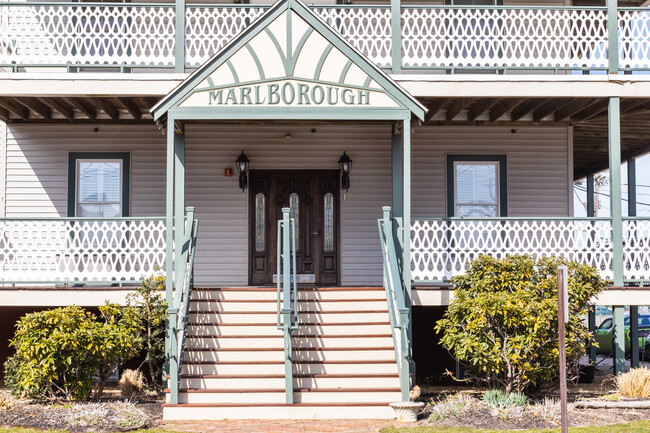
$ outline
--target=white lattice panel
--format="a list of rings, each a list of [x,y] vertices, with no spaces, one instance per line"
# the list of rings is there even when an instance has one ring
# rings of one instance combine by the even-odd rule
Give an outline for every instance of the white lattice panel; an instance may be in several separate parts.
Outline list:
[[[62,6],[52,5],[44,6],[0,6],[3,17],[0,21],[0,63],[53,64],[77,63],[84,64],[126,64],[149,65],[172,65],[174,58],[175,13],[173,7],[159,7],[72,6]]]
[[[578,66],[607,67],[607,18],[605,10],[529,9],[482,9],[408,8],[402,10],[402,46],[404,66],[429,66],[542,67],[573,67]]]
[[[443,281],[464,273],[471,261],[482,255],[487,255],[497,258],[504,258],[509,255],[528,254],[537,257],[546,257],[557,256],[591,265],[597,268],[603,277],[611,279],[611,222],[601,220],[505,220],[501,221],[489,220],[455,220],[451,221],[433,220],[412,220],[411,233],[411,269],[413,281]]]
[[[626,10],[628,11],[619,11],[619,62],[620,67],[639,68],[646,68],[650,67],[650,11]]]
[[[155,272],[157,267],[163,267],[165,263],[165,222],[160,220],[81,221],[59,220],[0,220],[0,281],[137,281]]]
[[[328,25],[373,62],[379,66],[391,66],[391,35],[390,10],[386,8],[363,8],[359,7],[349,8],[316,7],[312,10],[323,19]]]
[[[265,11],[265,7],[248,7],[244,8],[224,7],[187,7],[186,12],[186,64],[190,66],[199,66],[222,48],[227,43],[239,34],[259,16]]]
[[[625,220],[623,223],[623,246],[624,268],[624,276],[626,280],[650,279],[650,221],[632,220]]]

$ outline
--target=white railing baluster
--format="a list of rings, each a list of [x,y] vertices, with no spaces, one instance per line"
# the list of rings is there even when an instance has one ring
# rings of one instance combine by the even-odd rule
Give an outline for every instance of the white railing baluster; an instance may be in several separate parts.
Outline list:
[[[78,218],[44,219],[26,219],[0,218],[0,284],[28,282],[136,282],[153,273],[165,263],[165,223],[163,218],[124,218],[112,220],[107,219],[97,220]]]
[[[607,219],[563,219],[559,218],[539,219],[532,218],[476,219],[441,218],[437,219],[413,219],[411,227],[411,270],[413,281],[446,281],[465,272],[472,260],[484,255],[501,258],[517,254],[526,254],[536,257],[562,257],[595,266],[604,278],[612,278],[611,220]],[[644,235],[637,224],[643,224],[646,231],[650,232],[650,221],[625,221],[624,239],[635,239],[624,247],[629,269],[635,269],[639,279],[650,277],[648,269],[640,273],[639,262],[646,263],[650,257],[647,251],[649,233]]]

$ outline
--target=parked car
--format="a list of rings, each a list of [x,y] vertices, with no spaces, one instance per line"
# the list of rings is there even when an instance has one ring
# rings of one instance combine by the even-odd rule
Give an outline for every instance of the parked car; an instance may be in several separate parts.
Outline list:
[[[597,329],[595,333],[595,338],[598,345],[597,354],[613,354],[613,318],[609,317],[604,320]],[[645,359],[650,358],[650,344],[646,346],[646,342],[650,336],[650,314],[638,315],[638,329],[639,351],[645,351]],[[625,346],[626,353],[630,353],[630,317],[626,315],[624,319],[625,335]]]

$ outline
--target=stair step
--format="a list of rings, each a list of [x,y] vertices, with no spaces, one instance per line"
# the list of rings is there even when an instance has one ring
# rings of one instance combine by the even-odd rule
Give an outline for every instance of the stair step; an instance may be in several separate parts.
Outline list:
[[[251,325],[241,324],[241,326],[234,325],[214,324],[188,324],[187,331],[188,335],[210,335],[228,338],[246,338],[250,336],[265,336],[274,337],[283,331],[277,329],[275,325]],[[386,323],[377,325],[364,325],[354,324],[332,325],[321,326],[317,324],[306,326],[302,323],[298,330],[294,331],[293,335],[317,335],[321,336],[350,335],[391,335],[391,329],[390,325],[387,321]]]
[[[339,288],[319,289],[311,290],[299,288],[298,295],[298,300],[332,300],[339,299],[343,300],[350,299],[365,300],[371,298],[385,299],[385,290],[380,287],[376,288]],[[241,299],[250,300],[262,300],[276,302],[277,298],[276,288],[251,288],[229,289],[200,289],[195,288],[192,292],[192,300],[206,299],[221,300]]]
[[[378,322],[385,321],[388,317],[388,311],[338,311],[329,313],[319,312],[299,313],[298,317],[299,323],[312,324],[316,323],[320,324],[337,323]],[[251,323],[252,316],[257,324],[277,324],[277,317],[275,312],[268,313],[262,312],[223,312],[219,313],[211,312],[190,312],[188,322],[193,324],[197,323],[199,324],[244,323]]]
[[[393,343],[392,335],[368,336],[304,336],[298,335],[292,337],[294,349],[300,349],[321,348],[325,349],[346,348],[357,348],[389,346]],[[186,347],[193,349],[199,348],[207,350],[207,349],[232,348],[242,347],[242,342],[248,346],[258,348],[283,348],[284,340],[284,336],[280,334],[274,337],[267,336],[257,337],[251,336],[244,339],[240,338],[224,338],[216,336],[198,336],[196,335],[188,336],[186,340]]]
[[[270,389],[266,388],[258,389],[248,389],[237,388],[233,389],[208,389],[180,390],[179,395],[179,403],[285,403],[286,399],[285,389]],[[401,393],[399,388],[375,388],[361,389],[353,388],[349,389],[327,388],[325,389],[302,389],[294,390],[294,401],[298,403],[363,402],[374,402],[397,401],[401,400]]]
[[[190,312],[222,312],[246,314],[253,314],[260,313],[264,314],[271,313],[277,314],[277,302],[273,300],[262,302],[250,300],[244,301],[200,300],[193,300],[190,307]],[[326,313],[336,311],[347,311],[351,310],[370,311],[386,311],[386,300],[382,299],[373,301],[358,299],[356,300],[335,300],[341,302],[331,302],[315,300],[302,300],[297,303],[298,311],[303,312],[321,312]]]
[[[357,374],[296,374],[293,378],[293,385],[297,388],[311,389],[316,388],[323,389],[352,389],[375,388],[390,388],[399,386],[399,378],[397,374],[376,374],[372,375],[361,373]],[[265,388],[271,389],[278,388],[283,389],[285,385],[285,374],[247,375],[236,374],[234,375],[182,375],[181,380],[181,388],[208,389],[232,389]]]
[[[213,349],[204,349],[198,348],[186,349],[185,357],[185,361],[190,362],[239,361],[275,361],[284,359],[284,349],[281,347],[276,349],[272,348],[253,349],[241,348]],[[392,355],[394,360],[394,349],[391,347],[383,347],[381,348],[320,348],[297,350],[293,351],[293,356],[294,362],[307,361],[348,361],[357,360],[360,358],[370,360],[382,360],[389,359]]]
[[[284,364],[283,360],[262,362],[231,362],[223,361],[200,363],[193,363],[185,362],[182,367],[182,375],[188,375],[199,376],[226,375],[267,374],[284,375]],[[297,375],[306,373],[315,374],[355,374],[360,370],[367,374],[397,374],[397,366],[394,359],[376,362],[372,361],[360,361],[310,362],[294,362],[293,372]]]

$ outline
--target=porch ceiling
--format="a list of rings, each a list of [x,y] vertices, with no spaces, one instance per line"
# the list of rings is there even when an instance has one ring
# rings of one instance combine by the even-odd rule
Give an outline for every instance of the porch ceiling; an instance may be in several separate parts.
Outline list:
[[[136,122],[151,123],[152,117],[149,110],[157,102],[159,98],[148,96],[139,97],[129,96],[115,96],[113,97],[0,97],[0,120],[9,123],[21,123],[28,122],[41,123],[45,122],[52,123],[68,123],[73,122],[77,123],[90,122],[97,123],[118,121],[122,123]]]
[[[462,125],[545,126],[570,125],[574,126],[573,134],[574,144],[574,176],[575,180],[608,168],[608,125],[607,120],[608,98],[482,98],[478,99],[466,98],[430,98],[421,100],[429,110],[425,119],[425,124],[450,125]],[[623,98],[621,104],[621,115],[622,159],[626,160],[650,152],[650,100],[646,98]]]
[[[435,125],[472,125],[535,126],[574,125],[574,178],[578,179],[608,167],[608,151],[607,98],[419,98],[428,109],[424,124]],[[142,123],[151,124],[153,120],[150,110],[159,100],[154,96],[116,96],[109,97],[0,97],[0,120],[10,123]],[[621,124],[622,158],[626,160],[650,152],[650,98],[623,98],[621,105],[622,120]]]

